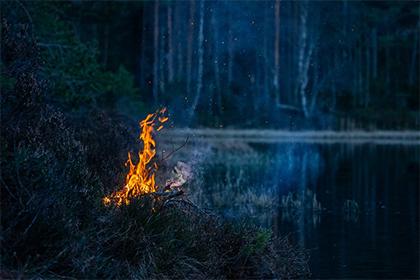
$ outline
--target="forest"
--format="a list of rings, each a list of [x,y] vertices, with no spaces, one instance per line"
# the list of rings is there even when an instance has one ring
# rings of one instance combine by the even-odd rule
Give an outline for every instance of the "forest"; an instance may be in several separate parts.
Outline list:
[[[163,105],[171,107],[177,127],[261,127],[291,129],[405,129],[418,127],[419,95],[419,63],[418,40],[419,18],[418,3],[409,1],[321,1],[278,1],[270,1],[214,1],[92,2],[28,3],[22,5],[12,2],[3,5],[13,20],[30,25],[46,61],[43,69],[46,75],[51,73],[54,83],[52,97],[77,111],[92,105],[135,116],[147,108]]]
[[[93,279],[194,279],[419,278],[419,245],[420,80],[420,3],[415,1],[295,1],[165,0],[143,1],[0,1],[1,14],[0,179],[1,192],[0,279],[60,278]]]

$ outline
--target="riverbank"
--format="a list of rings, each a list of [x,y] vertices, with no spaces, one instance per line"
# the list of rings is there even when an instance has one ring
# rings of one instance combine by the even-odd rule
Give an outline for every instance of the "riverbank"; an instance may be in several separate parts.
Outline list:
[[[193,141],[202,142],[239,141],[247,143],[283,143],[287,142],[306,143],[323,143],[327,144],[342,143],[347,143],[364,144],[362,143],[387,144],[419,145],[420,141],[420,131],[363,131],[359,130],[351,131],[293,131],[283,130],[261,129],[211,129],[207,128],[199,129],[178,128],[162,132],[162,139],[175,142],[181,142],[188,138]]]

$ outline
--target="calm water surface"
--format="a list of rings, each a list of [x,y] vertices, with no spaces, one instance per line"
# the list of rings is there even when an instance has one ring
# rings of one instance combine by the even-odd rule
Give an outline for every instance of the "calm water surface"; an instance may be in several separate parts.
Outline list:
[[[203,170],[204,175],[205,195],[210,206],[216,208],[226,217],[249,219],[262,226],[271,227],[276,235],[290,234],[290,238],[296,243],[310,250],[310,264],[313,278],[419,278],[419,172],[420,146],[413,145],[407,146],[402,145],[304,144],[269,144],[252,145],[252,152],[228,150],[207,161]],[[306,196],[300,196],[301,207],[291,209],[282,206],[282,198],[290,193],[296,196],[303,193],[310,193]],[[319,211],[312,208],[314,197],[321,207]]]

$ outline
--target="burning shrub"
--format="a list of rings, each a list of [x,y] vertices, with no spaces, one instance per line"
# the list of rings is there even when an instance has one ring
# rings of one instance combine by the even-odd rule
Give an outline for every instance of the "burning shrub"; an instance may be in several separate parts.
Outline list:
[[[128,159],[125,165],[129,166],[129,171],[126,177],[125,185],[123,189],[114,193],[110,196],[106,196],[103,200],[104,204],[108,205],[112,202],[119,206],[123,204],[130,204],[130,199],[149,193],[155,193],[157,190],[157,186],[155,182],[155,172],[158,168],[157,162],[152,162],[156,154],[156,144],[152,134],[154,130],[155,123],[159,123],[159,127],[155,131],[159,131],[163,128],[163,124],[169,119],[163,114],[166,112],[166,108],[164,108],[153,114],[149,114],[145,119],[140,122],[140,126],[142,130],[139,138],[143,143],[143,150],[138,154],[139,158],[138,164],[134,165],[131,159],[131,154],[128,152]]]

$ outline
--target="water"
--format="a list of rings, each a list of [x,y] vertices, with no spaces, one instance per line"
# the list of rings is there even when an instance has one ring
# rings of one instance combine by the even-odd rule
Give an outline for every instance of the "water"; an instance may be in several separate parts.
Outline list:
[[[290,234],[292,241],[310,250],[310,267],[314,278],[419,278],[419,175],[420,145],[410,145],[340,144],[304,144],[293,143],[261,144],[245,145],[243,150],[226,147],[203,161],[202,167],[203,178],[201,199],[227,217],[237,219],[245,219],[266,227],[271,227],[276,235]],[[290,193],[302,203],[300,207],[282,207],[282,198]],[[321,210],[313,208],[315,194]],[[233,147],[241,146],[236,142]]]

